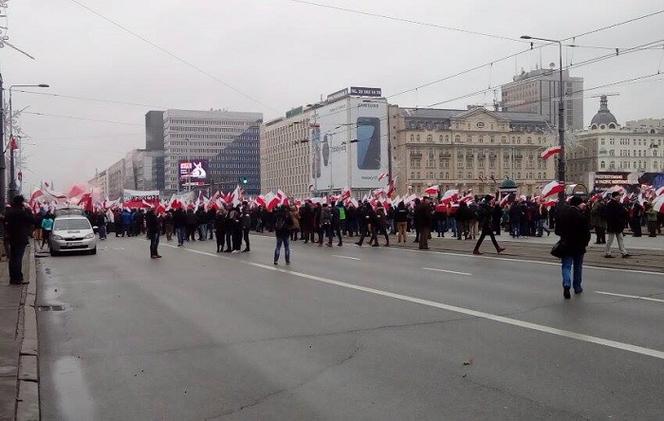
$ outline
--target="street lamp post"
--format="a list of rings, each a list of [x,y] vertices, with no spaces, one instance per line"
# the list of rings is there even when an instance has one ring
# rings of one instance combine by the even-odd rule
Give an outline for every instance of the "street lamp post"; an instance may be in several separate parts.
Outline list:
[[[10,155],[10,175],[8,195],[10,202],[17,193],[17,188],[15,176],[14,142],[13,135],[13,122],[12,99],[12,89],[20,87],[31,87],[48,88],[49,84],[14,84],[9,86],[9,137],[10,141],[8,146]],[[3,159],[4,157],[4,149],[3,151]]]
[[[535,37],[527,35],[523,35],[519,38],[529,40],[538,40],[553,43],[557,43],[559,47],[559,96],[558,119],[558,125],[559,145],[561,149],[559,154],[558,167],[558,181],[564,183],[565,181],[565,154],[564,133],[565,129],[564,114],[564,103],[563,98],[564,94],[563,83],[563,72],[562,49],[562,42],[559,40],[554,40],[545,38]],[[563,203],[565,198],[565,193],[564,189],[559,194],[559,203]]]

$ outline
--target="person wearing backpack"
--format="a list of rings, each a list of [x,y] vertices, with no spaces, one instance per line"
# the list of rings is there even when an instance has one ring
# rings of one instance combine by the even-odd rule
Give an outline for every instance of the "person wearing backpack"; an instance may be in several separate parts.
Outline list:
[[[275,214],[275,227],[276,245],[274,255],[274,265],[278,265],[281,247],[284,246],[284,255],[286,264],[290,265],[290,249],[289,244],[290,232],[292,225],[292,219],[289,211],[284,205],[280,205]]]

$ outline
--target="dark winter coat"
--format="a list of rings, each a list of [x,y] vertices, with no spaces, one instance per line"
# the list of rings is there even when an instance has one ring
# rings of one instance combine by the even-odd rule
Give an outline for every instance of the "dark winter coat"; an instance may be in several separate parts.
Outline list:
[[[588,214],[575,206],[563,205],[558,211],[557,223],[555,233],[560,236],[563,256],[572,256],[586,253],[586,248],[591,238],[590,229],[590,222]]]
[[[622,233],[624,229],[627,219],[627,212],[625,208],[622,204],[617,201],[612,199],[606,205],[604,210],[608,233]]]

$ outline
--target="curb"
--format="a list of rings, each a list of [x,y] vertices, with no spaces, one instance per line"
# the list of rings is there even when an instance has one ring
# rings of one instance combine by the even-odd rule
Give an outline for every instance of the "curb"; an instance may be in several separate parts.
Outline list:
[[[39,393],[39,374],[38,351],[38,330],[35,304],[37,295],[37,287],[36,262],[34,249],[32,247],[28,255],[29,263],[29,282],[27,286],[27,293],[23,295],[20,308],[23,322],[22,329],[22,339],[19,357],[19,367],[17,379],[18,392],[15,418],[17,421],[40,420]]]

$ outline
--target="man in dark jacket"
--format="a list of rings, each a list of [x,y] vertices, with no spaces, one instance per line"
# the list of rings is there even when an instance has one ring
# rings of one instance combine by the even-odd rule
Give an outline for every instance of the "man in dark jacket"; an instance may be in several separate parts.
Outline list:
[[[227,213],[226,208],[222,207],[216,212],[215,219],[215,232],[217,248],[217,253],[224,252],[224,247],[226,235],[226,229]]]
[[[145,218],[146,224],[147,236],[150,240],[150,257],[153,259],[157,258],[161,258],[158,252],[159,239],[161,230],[158,216],[155,213],[153,209],[149,209],[147,213]]]
[[[178,242],[178,247],[183,246],[187,233],[186,228],[186,215],[183,209],[179,208],[180,209],[176,209],[173,215],[173,224],[175,229]]]
[[[365,237],[370,236],[370,244],[373,239],[373,235],[370,234],[374,228],[376,221],[376,215],[370,203],[366,202],[358,210],[358,214],[362,219],[360,222],[361,232],[359,240],[356,244],[361,247],[363,243]]]
[[[249,233],[251,226],[251,216],[249,206],[247,202],[244,202],[241,212],[241,219],[240,223],[242,232],[242,236],[245,246],[242,252],[250,252],[250,246]]]
[[[624,259],[630,256],[623,244],[623,232],[627,219],[627,212],[624,206],[620,202],[621,192],[613,192],[611,199],[606,205],[604,209],[608,236],[608,240],[606,244],[605,255],[606,258],[612,258],[611,247],[615,237],[617,240],[619,249]]]
[[[428,249],[428,241],[432,223],[432,215],[431,208],[429,204],[429,198],[425,196],[422,199],[421,203],[415,208],[414,219],[415,227],[419,234],[419,249],[424,250]]]
[[[563,295],[565,299],[571,299],[570,288],[572,285],[576,294],[580,294],[583,290],[581,285],[582,281],[582,271],[583,259],[586,249],[591,237],[590,232],[590,222],[588,213],[585,209],[585,205],[580,197],[575,196],[570,199],[569,205],[563,204],[558,207],[557,221],[555,233],[560,236],[560,241],[559,245],[560,249],[562,268],[562,273]],[[573,281],[572,278],[572,265],[573,267]]]
[[[492,225],[493,217],[492,218],[494,201],[492,196],[487,195],[478,208],[478,217],[481,233],[473,251],[473,254],[478,255],[482,254],[479,249],[485,237],[488,235],[497,251],[499,253],[505,250],[504,248],[500,247],[495,238]]]
[[[275,223],[276,245],[274,255],[274,264],[277,266],[280,255],[281,246],[284,246],[285,261],[288,266],[290,263],[290,253],[289,240],[292,221],[289,210],[281,204],[275,213]]]
[[[25,249],[29,242],[29,237],[34,225],[34,219],[29,210],[24,205],[24,198],[20,195],[16,195],[12,200],[11,207],[6,211],[5,220],[5,240],[9,246],[9,261],[8,261],[10,280],[10,284],[21,284],[24,280],[22,270],[23,257]]]

